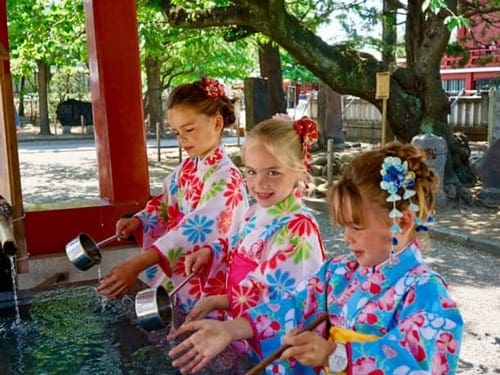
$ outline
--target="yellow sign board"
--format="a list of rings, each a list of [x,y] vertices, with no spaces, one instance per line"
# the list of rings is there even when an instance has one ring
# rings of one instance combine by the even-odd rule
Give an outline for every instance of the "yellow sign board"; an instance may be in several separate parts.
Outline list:
[[[388,71],[386,72],[377,72],[376,75],[376,99],[388,99],[390,94],[390,72]]]

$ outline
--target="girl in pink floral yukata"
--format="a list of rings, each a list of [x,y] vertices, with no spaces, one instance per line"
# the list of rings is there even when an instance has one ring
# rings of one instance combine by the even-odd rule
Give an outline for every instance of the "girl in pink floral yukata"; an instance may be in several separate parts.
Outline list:
[[[163,192],[149,201],[144,209],[128,219],[120,219],[116,225],[116,233],[123,239],[132,234],[142,244],[143,252],[111,270],[97,288],[98,292],[106,296],[119,297],[127,293],[134,284],[140,272],[146,270],[147,283],[152,287],[165,283],[168,291],[185,279],[184,270],[184,257],[205,247],[210,248],[214,257],[214,262],[202,280],[196,276],[176,294],[176,300],[181,310],[186,314],[201,297],[225,293],[226,263],[229,241],[236,231],[248,208],[247,197],[242,174],[229,158],[221,142],[223,129],[233,124],[235,120],[233,101],[225,95],[223,86],[216,80],[206,78],[195,82],[178,86],[169,96],[167,119],[170,126],[176,134],[180,145],[190,155],[163,181]]]
[[[216,309],[226,309],[228,318],[233,319],[245,314],[246,310],[263,302],[283,298],[295,288],[297,284],[318,270],[325,260],[325,253],[319,227],[310,210],[305,206],[301,192],[305,185],[311,144],[317,140],[317,125],[307,117],[294,122],[281,119],[272,119],[261,122],[248,133],[242,152],[247,186],[250,194],[257,202],[248,210],[237,236],[232,240],[228,264],[227,293],[206,297],[197,303],[187,317],[187,321],[204,318],[210,312]],[[187,274],[198,271],[202,264],[209,264],[214,257],[210,249],[206,248],[186,257],[185,265]],[[236,344],[236,349],[242,353],[251,351],[246,340]]]
[[[262,357],[266,357],[282,345],[286,345],[279,358],[266,368],[268,374],[301,374],[336,373],[381,375],[386,374],[456,374],[463,329],[463,321],[455,303],[450,296],[443,278],[429,268],[423,260],[415,231],[425,228],[433,208],[437,176],[425,165],[425,153],[412,145],[393,142],[380,148],[360,154],[349,164],[340,180],[333,187],[329,197],[331,218],[344,227],[344,240],[351,250],[348,254],[328,260],[316,274],[304,281],[290,296],[266,302],[248,310],[239,318],[229,321],[201,320],[184,323],[171,337],[190,332],[194,332],[168,353],[175,358],[172,365],[181,367],[182,373],[199,371],[216,355],[234,340],[251,339]],[[301,329],[322,316],[326,321],[318,326],[315,332]]]

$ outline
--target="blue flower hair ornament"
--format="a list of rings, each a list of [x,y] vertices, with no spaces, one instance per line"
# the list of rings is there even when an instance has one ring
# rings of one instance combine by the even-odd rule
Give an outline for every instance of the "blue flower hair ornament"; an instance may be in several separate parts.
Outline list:
[[[403,216],[402,212],[397,209],[396,202],[402,200],[408,200],[409,204],[408,208],[414,215],[414,220],[417,226],[416,231],[429,230],[423,223],[421,219],[417,214],[420,208],[416,203],[412,202],[412,197],[416,195],[416,192],[413,188],[415,184],[415,173],[409,169],[407,160],[403,162],[399,157],[386,157],[383,163],[380,171],[382,178],[380,184],[381,189],[387,191],[389,195],[386,199],[387,202],[392,202],[393,207],[388,216],[394,221],[389,231],[393,234],[392,238],[391,259],[394,252],[394,248],[398,243],[395,234],[402,233],[402,229],[396,219]],[[433,218],[429,217],[428,222],[432,222]]]

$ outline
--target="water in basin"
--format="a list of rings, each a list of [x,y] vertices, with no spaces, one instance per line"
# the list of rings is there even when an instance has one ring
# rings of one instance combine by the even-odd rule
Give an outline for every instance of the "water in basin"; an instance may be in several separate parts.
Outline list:
[[[20,299],[20,321],[16,321],[16,311],[5,295],[0,301],[0,374],[158,374],[177,374],[176,370],[170,365],[170,360],[161,349],[161,343],[151,340],[151,335],[142,329],[136,322],[133,299],[127,296],[120,300],[109,300],[104,304],[94,290],[95,285],[78,285],[57,288],[33,293]]]

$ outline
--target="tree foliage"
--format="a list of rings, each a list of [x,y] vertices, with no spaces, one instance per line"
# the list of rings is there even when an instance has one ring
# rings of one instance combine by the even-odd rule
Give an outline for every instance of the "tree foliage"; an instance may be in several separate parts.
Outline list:
[[[440,73],[440,63],[450,36],[450,26],[462,19],[457,6],[457,0],[407,1],[384,0],[382,10],[372,10],[373,19],[384,20],[381,44],[387,47],[381,58],[357,49],[352,41],[330,44],[321,39],[310,26],[301,19],[294,6],[298,2],[283,0],[260,0],[204,2],[157,0],[161,3],[171,26],[197,29],[236,26],[264,34],[288,51],[295,60],[306,67],[322,81],[338,93],[354,95],[369,101],[380,109],[383,102],[376,97],[377,72],[390,71],[390,97],[387,104],[387,120],[394,136],[407,143],[421,131],[422,126],[432,129],[433,133],[442,136],[446,139],[452,157],[448,159],[445,182],[456,184],[459,177],[463,182],[473,178],[469,167],[461,162],[454,163],[453,155],[457,152],[457,144],[450,129],[447,125],[448,99],[441,86]],[[488,2],[475,1],[470,3],[475,12],[484,14],[499,10],[498,6]],[[405,64],[394,64],[394,52],[398,40],[403,40]],[[343,6],[361,10],[365,1],[345,1]],[[399,17],[405,23],[403,38],[398,38],[396,24]],[[339,2],[328,1],[316,3],[335,7]],[[342,18],[330,22],[344,22]]]
[[[225,30],[196,30],[170,27],[161,11],[155,6],[154,2],[142,0],[137,2],[141,58],[146,79],[145,113],[152,119],[151,126],[158,122],[163,123],[162,96],[163,92],[180,83],[199,79],[200,75],[213,76],[227,81],[241,79],[256,68],[255,46],[248,40],[238,40],[233,43],[227,43],[223,40],[227,34]]]
[[[17,0],[8,2],[8,12],[9,22],[8,26],[13,78],[19,80],[23,77],[37,77],[37,89],[39,96],[39,109],[41,130],[41,134],[50,134],[49,119],[49,105],[48,101],[49,83],[52,66],[55,71],[64,67],[75,66],[83,61],[87,61],[87,52],[84,23],[83,3],[79,0]]]

